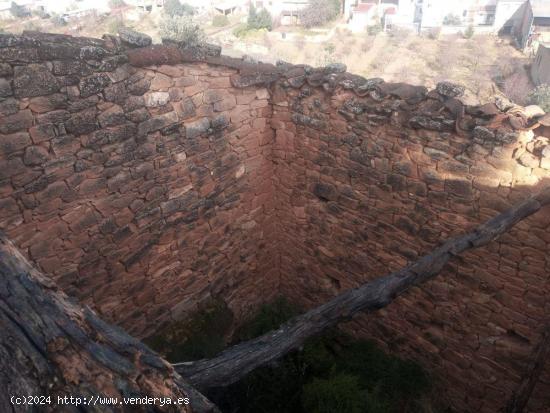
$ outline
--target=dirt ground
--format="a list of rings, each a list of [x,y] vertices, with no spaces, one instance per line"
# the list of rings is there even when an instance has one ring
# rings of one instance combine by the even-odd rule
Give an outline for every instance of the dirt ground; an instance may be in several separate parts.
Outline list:
[[[485,102],[496,93],[501,92],[511,96],[517,103],[524,104],[526,95],[533,88],[526,67],[530,60],[514,47],[511,39],[488,35],[475,35],[470,39],[466,39],[461,35],[441,35],[436,39],[404,31],[393,33],[380,33],[374,36],[352,33],[346,29],[336,28],[323,38],[315,41],[316,36],[300,35],[292,36],[287,33],[284,40],[278,32],[251,37],[226,46],[251,51],[250,55],[260,60],[274,61],[280,59],[296,64],[305,63],[316,66],[320,66],[330,62],[341,62],[346,64],[350,72],[367,77],[380,77],[389,82],[404,82],[432,87],[439,81],[447,80],[465,85],[472,103],[479,101]],[[243,42],[247,47],[238,44]]]
[[[327,27],[315,30],[305,30],[298,28],[277,29],[271,32],[261,31],[252,33],[241,40],[232,35],[232,28],[238,24],[239,16],[231,17],[229,28],[213,28],[206,17],[199,23],[212,41],[223,46],[224,53],[236,56],[246,54],[258,60],[270,62],[281,60],[297,64],[306,63],[316,67],[332,62],[341,62],[347,65],[348,71],[367,77],[382,77],[387,81],[404,82],[432,87],[441,80],[447,80],[465,85],[470,103],[485,102],[496,93],[503,92],[519,104],[525,104],[525,96],[533,88],[526,68],[530,60],[513,46],[511,39],[487,35],[475,35],[469,40],[460,35],[420,36],[409,31],[402,30],[374,35],[363,33],[353,33],[337,22]],[[102,33],[115,33],[119,26],[126,25],[149,34],[159,42],[158,25],[162,16],[161,12],[139,15],[130,9],[119,9],[106,16],[89,16],[65,26],[54,26],[49,19],[30,18],[24,21],[0,22],[0,28],[6,31],[17,32],[24,30],[37,30],[85,36],[101,37]]]

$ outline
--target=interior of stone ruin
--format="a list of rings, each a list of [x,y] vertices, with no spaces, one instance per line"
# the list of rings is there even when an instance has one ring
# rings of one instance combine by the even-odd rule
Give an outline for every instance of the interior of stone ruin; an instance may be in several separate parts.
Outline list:
[[[165,327],[188,318],[207,300],[223,300],[238,326],[263,305],[281,296],[304,309],[311,309],[342,293],[408,265],[453,236],[463,234],[550,185],[550,117],[512,104],[502,97],[477,107],[462,103],[463,87],[442,81],[435,90],[352,75],[340,63],[317,69],[307,65],[267,64],[223,56],[216,46],[186,49],[174,44],[155,45],[110,35],[95,39],[26,32],[19,36],[0,33],[0,227],[3,233],[2,266],[30,273],[75,314],[83,307],[99,316],[89,331],[103,328],[99,321],[117,326],[139,340],[150,337]],[[408,291],[386,307],[339,325],[350,336],[371,339],[384,351],[416,362],[436,378],[437,395],[457,412],[496,412],[503,408],[533,363],[532,355],[550,319],[550,209],[546,208],[520,222],[493,242],[452,258],[437,277]],[[543,366],[525,412],[550,412],[550,364]],[[77,356],[54,358],[66,368],[62,379],[76,387]],[[2,359],[19,357],[4,328],[0,345]],[[1,310],[7,313],[13,293],[3,272]],[[55,333],[47,351],[63,349],[63,337]],[[144,344],[127,339],[127,352]],[[7,266],[15,257],[28,267]]]

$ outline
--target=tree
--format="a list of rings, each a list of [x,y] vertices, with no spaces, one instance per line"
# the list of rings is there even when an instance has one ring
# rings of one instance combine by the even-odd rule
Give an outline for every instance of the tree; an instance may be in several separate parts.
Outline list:
[[[185,46],[192,47],[199,46],[205,42],[205,35],[202,29],[187,16],[175,16],[164,18],[159,25],[161,37],[164,39],[168,39],[184,43]]]
[[[10,12],[12,16],[18,18],[22,18],[31,16],[30,12],[25,6],[21,6],[14,2],[12,2],[10,8]]]
[[[247,21],[247,30],[258,30],[263,29],[272,30],[272,18],[270,14],[266,9],[261,9],[258,13],[254,6],[250,6],[249,13]]]
[[[541,84],[529,93],[528,99],[531,104],[535,104],[541,107],[545,112],[550,113],[550,85],[546,84]]]
[[[193,7],[185,3],[181,4],[179,0],[166,0],[164,4],[164,11],[167,15],[172,17],[177,16],[189,16],[194,15],[195,11]]]
[[[309,28],[322,25],[336,18],[340,12],[340,0],[311,0],[308,6],[303,9],[299,12],[299,16],[300,22],[304,27]]]
[[[463,34],[464,38],[469,39],[470,39],[474,36],[475,32],[473,25],[469,25],[465,30]]]
[[[126,3],[123,1],[125,0],[109,0],[108,4],[110,9],[114,9],[119,8],[126,6]]]
[[[217,14],[213,17],[212,21],[212,25],[215,27],[224,27],[228,25],[229,24],[229,20],[227,16],[222,14]]]
[[[455,14],[450,13],[444,17],[443,24],[443,25],[454,26],[458,26],[462,24],[462,21],[460,17]]]

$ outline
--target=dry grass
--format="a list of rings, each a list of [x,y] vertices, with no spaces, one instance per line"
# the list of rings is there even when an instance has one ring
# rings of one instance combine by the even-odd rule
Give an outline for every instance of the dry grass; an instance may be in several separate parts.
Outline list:
[[[244,50],[265,50],[254,54],[255,59],[274,62],[279,59],[294,63],[308,63],[314,65],[324,65],[337,60],[347,65],[348,71],[370,77],[381,77],[388,81],[398,81],[434,87],[438,81],[447,80],[464,84],[471,95],[485,101],[499,88],[517,102],[522,103],[527,93],[532,87],[524,66],[528,60],[506,40],[490,36],[477,35],[470,39],[464,39],[461,35],[448,36],[437,33],[421,36],[402,30],[370,36],[366,33],[352,33],[344,25],[333,24],[319,30],[287,30],[293,35],[283,39],[278,33],[260,33],[256,36],[250,36],[245,39]],[[151,35],[155,41],[159,40],[157,26],[160,15],[145,15],[137,21],[129,21],[123,14],[116,16],[91,16],[63,27],[55,27],[50,21],[33,18],[23,22],[0,22],[0,26],[7,31],[19,32],[24,27],[54,32],[99,37],[104,33],[113,31],[117,25],[125,24]],[[231,29],[217,30],[216,39],[225,45],[231,42]],[[231,56],[239,53],[235,50],[225,49]]]

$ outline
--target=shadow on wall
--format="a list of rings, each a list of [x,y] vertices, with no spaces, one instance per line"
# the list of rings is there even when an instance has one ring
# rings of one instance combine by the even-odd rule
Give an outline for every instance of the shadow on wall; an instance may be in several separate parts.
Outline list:
[[[341,292],[404,266],[450,236],[458,234],[509,208],[512,204],[549,185],[548,131],[543,128],[519,133],[510,128],[501,116],[480,113],[472,132],[456,131],[457,124],[437,115],[439,102],[423,102],[412,114],[404,102],[379,103],[344,91],[327,96],[313,91],[306,95],[302,89],[291,94],[289,107],[274,105],[273,121],[278,123],[274,148],[276,163],[276,190],[281,196],[279,219],[286,224],[281,243],[284,247],[281,264],[283,293],[310,308]],[[373,337],[383,346],[420,361],[444,378],[444,391],[454,405],[487,412],[495,412],[515,388],[527,365],[526,357],[540,336],[542,326],[548,319],[548,253],[550,213],[544,210],[492,244],[458,258],[436,279],[408,294],[375,315],[362,317],[347,328],[353,335]],[[548,403],[543,383],[533,404],[535,409]],[[401,105],[402,111],[397,113],[391,106]],[[404,128],[402,118],[408,119],[409,128]],[[339,112],[346,120],[333,115]],[[547,384],[548,372],[542,382]]]
[[[0,162],[2,225],[10,238],[65,289],[139,337],[172,320],[181,319],[207,297],[223,298],[239,319],[259,303],[281,293],[306,307],[402,266],[446,239],[496,214],[549,182],[549,130],[525,131],[541,118],[501,100],[477,107],[464,106],[459,98],[464,88],[443,82],[430,93],[424,87],[387,83],[348,74],[340,63],[317,69],[305,66],[252,64],[223,57],[185,57],[178,48],[158,45],[126,52],[103,40],[44,35],[36,37],[3,36],[0,70],[7,80],[1,82]],[[516,384],[525,367],[524,358],[548,314],[548,254],[550,214],[543,212],[524,222],[494,244],[456,259],[443,275],[422,288],[414,289],[392,306],[350,327],[355,334],[367,335],[419,361],[445,379],[440,383],[454,405],[493,413]],[[540,385],[533,403],[545,404],[545,387]],[[144,65],[128,65],[129,56]],[[166,64],[150,61],[160,55]]]

